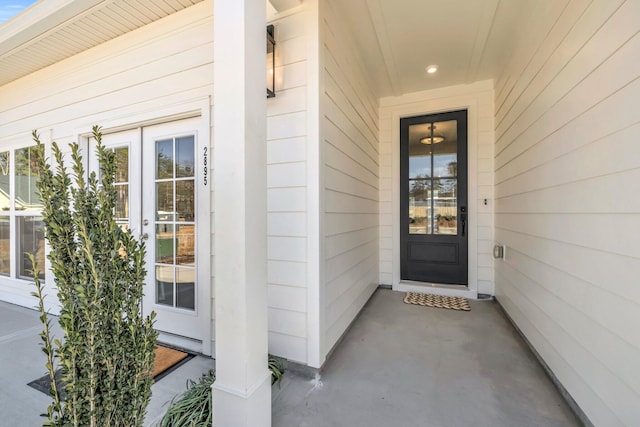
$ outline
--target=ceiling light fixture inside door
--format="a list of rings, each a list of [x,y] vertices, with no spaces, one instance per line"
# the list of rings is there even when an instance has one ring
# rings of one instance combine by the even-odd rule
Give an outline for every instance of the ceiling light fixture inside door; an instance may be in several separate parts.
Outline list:
[[[437,144],[442,142],[446,139],[444,137],[440,135],[436,135],[435,132],[436,127],[434,124],[433,126],[429,126],[429,133],[425,136],[420,139],[420,143],[427,145],[433,144]]]

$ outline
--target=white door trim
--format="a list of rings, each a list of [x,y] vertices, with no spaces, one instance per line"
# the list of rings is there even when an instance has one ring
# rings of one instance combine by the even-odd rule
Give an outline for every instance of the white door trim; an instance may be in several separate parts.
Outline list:
[[[477,228],[478,220],[477,202],[478,194],[477,166],[478,156],[478,102],[477,97],[473,94],[446,98],[429,99],[422,101],[390,106],[392,128],[391,132],[392,150],[392,219],[393,226],[392,233],[392,289],[399,291],[426,289],[431,293],[447,295],[458,293],[465,297],[476,298],[478,291],[478,256],[477,252],[478,240]],[[400,267],[401,263],[400,254],[400,146],[400,118],[432,114],[458,110],[466,109],[468,113],[468,204],[469,211],[468,218],[469,237],[468,244],[468,287],[466,291],[454,291],[448,288],[426,283],[420,284],[401,281]]]

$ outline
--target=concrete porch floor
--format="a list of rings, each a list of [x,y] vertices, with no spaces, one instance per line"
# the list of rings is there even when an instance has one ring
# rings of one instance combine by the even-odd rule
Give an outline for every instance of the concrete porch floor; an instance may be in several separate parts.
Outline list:
[[[318,382],[287,372],[281,385],[273,388],[273,427],[383,427],[542,426],[575,426],[580,425],[526,345],[503,315],[495,302],[471,300],[472,312],[464,312],[407,305],[402,302],[403,294],[380,288],[373,296],[331,357]],[[30,387],[27,383],[45,374],[44,355],[39,348],[40,323],[36,311],[0,302],[0,426],[39,426],[45,419],[39,416],[51,401],[48,396]],[[195,379],[215,365],[212,359],[197,356],[155,384],[145,426],[152,426],[160,419],[166,408],[165,404],[184,390],[187,379]]]
[[[370,427],[453,427],[472,426],[476,427],[573,426],[581,425],[524,342],[493,301],[471,301],[472,311],[465,312],[403,304],[404,293],[379,288],[367,304],[330,359],[318,382],[286,374],[282,386],[273,388],[273,427],[327,427],[331,426]]]

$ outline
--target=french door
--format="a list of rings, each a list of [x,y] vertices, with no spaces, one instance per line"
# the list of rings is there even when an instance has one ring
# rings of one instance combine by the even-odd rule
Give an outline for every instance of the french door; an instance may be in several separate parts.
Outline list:
[[[440,284],[453,284],[466,285],[468,281],[467,164],[467,111],[456,111],[401,119],[400,127],[401,155],[401,199],[401,234],[401,279]]]
[[[147,271],[142,308],[144,316],[156,311],[155,329],[159,331],[161,341],[210,355],[207,345],[210,328],[209,291],[210,282],[208,270],[209,244],[206,208],[208,204],[206,181],[203,181],[203,170],[196,167],[197,153],[206,153],[206,145],[200,138],[200,118],[195,118],[103,135],[103,144],[116,152],[116,180],[117,200],[114,214],[117,222],[123,227],[131,229],[134,235],[145,242]],[[90,146],[90,170],[97,170],[98,166],[94,151]]]

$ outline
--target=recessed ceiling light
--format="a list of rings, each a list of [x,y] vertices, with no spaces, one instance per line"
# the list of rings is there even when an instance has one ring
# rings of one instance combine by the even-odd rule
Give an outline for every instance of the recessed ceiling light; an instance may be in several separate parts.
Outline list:
[[[425,69],[428,74],[433,74],[437,72],[439,67],[437,66],[439,65],[430,65],[425,68]]]

